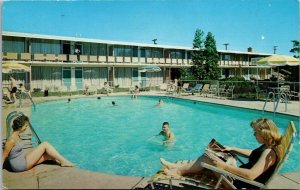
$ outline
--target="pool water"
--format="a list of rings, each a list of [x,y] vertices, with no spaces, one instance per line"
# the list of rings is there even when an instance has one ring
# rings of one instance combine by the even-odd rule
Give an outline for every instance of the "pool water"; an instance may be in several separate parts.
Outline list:
[[[273,119],[282,133],[288,125],[289,120],[293,120],[298,130],[300,118],[278,114],[273,118],[273,114],[257,111],[213,104],[163,97],[165,104],[160,107],[155,107],[160,97],[138,97],[138,99],[132,99],[128,96],[123,97],[103,97],[99,100],[95,97],[90,98],[72,99],[70,103],[64,100],[41,103],[37,105],[36,110],[32,112],[32,124],[41,140],[50,142],[67,158],[76,164],[78,168],[107,173],[130,176],[151,176],[162,166],[158,158],[162,157],[170,161],[194,159],[201,155],[208,142],[213,138],[225,145],[246,148],[255,148],[259,146],[253,135],[253,131],[249,124],[251,120],[264,116]],[[299,137],[297,137],[295,145],[289,159],[284,165],[280,172],[298,171],[300,169],[299,162]],[[163,121],[168,121],[177,141],[167,146],[162,144],[162,137],[152,137],[161,131]],[[116,101],[116,106],[112,106],[112,101]]]

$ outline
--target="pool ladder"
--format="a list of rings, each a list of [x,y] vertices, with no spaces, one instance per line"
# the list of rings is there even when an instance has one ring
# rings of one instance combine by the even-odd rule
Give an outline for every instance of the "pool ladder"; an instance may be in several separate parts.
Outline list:
[[[280,100],[283,100],[285,104],[285,113],[287,110],[287,104],[288,100],[287,98],[287,94],[283,92],[276,93],[272,92],[269,92],[264,104],[262,111],[264,112],[265,110],[266,105],[269,100],[271,100],[273,103],[273,113],[275,114],[276,111],[279,103],[280,103]]]
[[[34,107],[34,110],[36,110],[36,106],[33,100],[32,101],[32,97],[31,97],[26,93],[20,92],[19,99],[19,108],[23,107],[22,106],[23,100],[25,95],[29,98],[31,102]]]

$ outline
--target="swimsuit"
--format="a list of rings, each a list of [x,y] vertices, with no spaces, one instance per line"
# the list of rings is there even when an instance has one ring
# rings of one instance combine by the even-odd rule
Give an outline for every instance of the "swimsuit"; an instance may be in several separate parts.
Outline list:
[[[22,172],[26,170],[27,168],[27,164],[25,156],[25,153],[23,149],[24,144],[21,141],[13,147],[8,156],[8,160],[10,164],[12,170],[16,172]]]
[[[263,145],[258,148],[252,151],[249,157],[249,162],[240,166],[240,168],[244,168],[251,169],[259,159],[261,155],[265,149],[264,145]],[[265,184],[274,172],[276,168],[278,159],[278,157],[275,150],[272,147],[272,151],[274,151],[276,156],[276,160],[274,164],[271,166],[259,176],[255,179],[253,180],[264,184]],[[240,181],[234,181],[234,185],[238,188],[250,188],[248,189],[258,188],[256,187],[251,185]]]

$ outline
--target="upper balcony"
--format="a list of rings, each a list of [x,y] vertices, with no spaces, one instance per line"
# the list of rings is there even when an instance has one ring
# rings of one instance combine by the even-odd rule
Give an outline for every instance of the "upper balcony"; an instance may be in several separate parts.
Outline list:
[[[67,64],[71,63],[96,64],[102,65],[105,64],[124,65],[128,65],[149,64],[153,64],[169,66],[192,66],[192,59],[183,59],[161,58],[137,57],[107,56],[85,55],[61,54],[43,54],[37,53],[33,54],[27,53],[19,53],[7,52],[2,54],[3,61],[18,61],[36,63],[44,63],[42,62],[49,63]],[[251,66],[251,62],[245,61],[225,61],[223,60],[218,62],[221,67],[232,67]]]

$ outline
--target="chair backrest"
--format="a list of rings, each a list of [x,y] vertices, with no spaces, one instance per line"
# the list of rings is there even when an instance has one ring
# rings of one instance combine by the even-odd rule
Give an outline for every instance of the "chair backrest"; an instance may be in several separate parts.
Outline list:
[[[162,83],[161,85],[160,83],[160,90],[166,90],[167,88],[167,84],[166,83]]]
[[[210,90],[212,91],[216,91],[218,87],[219,86],[215,84],[211,84],[213,85],[210,85]]]
[[[231,87],[230,85],[227,89],[228,92],[233,92],[233,91],[235,87],[233,84]]]
[[[294,125],[293,121],[290,121],[288,128],[286,130],[284,135],[282,136],[281,143],[279,146],[280,151],[282,156],[278,162],[273,174],[272,175],[266,183],[266,186],[280,169],[283,165],[283,163],[287,160],[289,155],[293,148],[293,144],[295,140],[297,131]]]
[[[184,83],[182,87],[184,89],[189,87],[189,83]]]
[[[202,83],[200,83],[196,84],[197,85],[193,88],[196,89],[201,89],[203,85]]]
[[[210,84],[204,84],[203,89],[202,87],[202,91],[208,91],[210,86]]]
[[[10,135],[12,128],[13,121],[18,117],[24,115],[24,113],[22,112],[16,111],[12,111],[14,112],[9,113],[6,118],[6,139],[8,139]],[[32,127],[31,123],[29,121],[29,127],[31,130],[33,134],[37,140],[40,145],[41,141],[37,135],[35,131]]]

